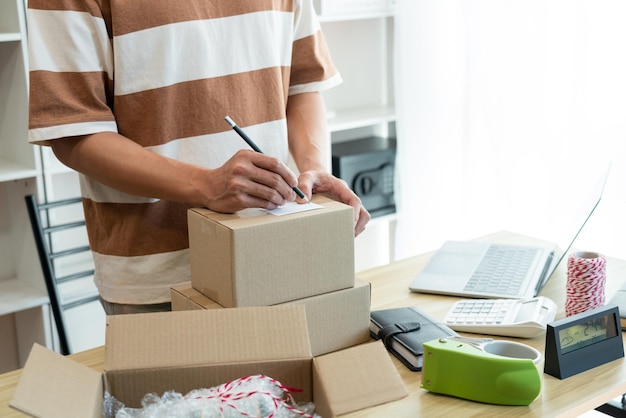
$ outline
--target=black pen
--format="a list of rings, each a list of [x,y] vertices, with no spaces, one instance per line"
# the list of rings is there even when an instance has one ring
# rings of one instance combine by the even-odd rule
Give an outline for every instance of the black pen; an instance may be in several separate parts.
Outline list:
[[[239,135],[253,150],[259,153],[263,154],[263,152],[245,132],[228,116],[225,116],[225,119],[228,123]],[[304,193],[296,186],[292,188],[297,195],[302,199],[306,199]]]

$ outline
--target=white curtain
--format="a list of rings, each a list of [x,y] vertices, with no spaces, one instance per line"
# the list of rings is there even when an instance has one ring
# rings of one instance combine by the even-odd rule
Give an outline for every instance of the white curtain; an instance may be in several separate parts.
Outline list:
[[[398,148],[398,224],[396,236],[396,258],[402,258],[436,248],[446,239],[468,239],[501,230],[508,230],[557,242],[576,223],[591,185],[611,161],[611,169],[602,202],[576,242],[577,248],[625,258],[626,252],[626,75],[626,2],[595,0],[398,0],[395,26],[395,70]]]

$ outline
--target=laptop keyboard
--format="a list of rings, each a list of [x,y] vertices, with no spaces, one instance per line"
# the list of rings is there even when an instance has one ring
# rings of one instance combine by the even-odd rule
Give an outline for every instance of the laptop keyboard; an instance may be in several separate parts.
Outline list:
[[[496,245],[491,245],[482,261],[464,288],[465,291],[480,292],[507,295],[517,295],[532,262],[538,250],[534,248],[522,249]]]

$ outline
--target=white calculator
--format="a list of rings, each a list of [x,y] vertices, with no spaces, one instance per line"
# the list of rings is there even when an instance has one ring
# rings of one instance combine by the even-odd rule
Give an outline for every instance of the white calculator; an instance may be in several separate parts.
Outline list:
[[[444,320],[447,326],[456,331],[495,335],[529,338],[540,335],[545,332],[547,323],[554,320],[557,308],[556,304],[551,300],[542,296],[528,299],[465,299],[457,301],[448,312]]]

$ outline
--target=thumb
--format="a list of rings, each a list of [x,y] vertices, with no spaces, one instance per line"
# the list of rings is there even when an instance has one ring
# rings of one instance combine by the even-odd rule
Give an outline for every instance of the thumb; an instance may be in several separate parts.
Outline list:
[[[298,179],[298,186],[304,194],[306,198],[304,199],[298,198],[297,200],[300,202],[306,202],[310,201],[313,193],[313,189],[315,180],[313,176],[310,175],[310,173],[301,173]]]

